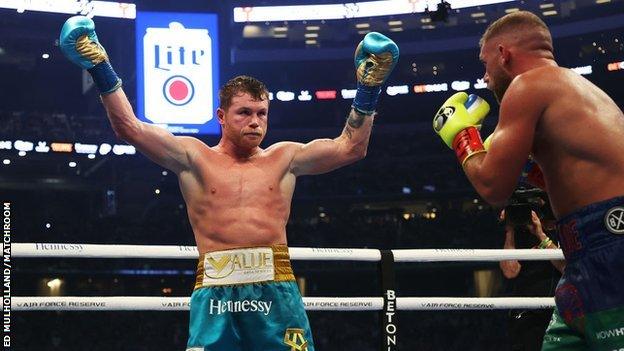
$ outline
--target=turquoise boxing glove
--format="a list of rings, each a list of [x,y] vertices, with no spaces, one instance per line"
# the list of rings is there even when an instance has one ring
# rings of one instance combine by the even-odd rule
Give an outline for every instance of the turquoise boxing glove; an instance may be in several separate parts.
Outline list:
[[[354,61],[356,69],[357,85],[357,91],[352,106],[357,112],[369,115],[374,113],[381,90],[381,86],[386,80],[397,63],[399,55],[399,48],[392,40],[380,33],[376,32],[369,32],[356,48]]]
[[[70,61],[86,70],[91,74],[96,86],[101,94],[106,94],[111,93],[121,87],[122,82],[111,66],[105,50],[98,40],[95,30],[95,24],[92,20],[84,16],[73,16],[66,21],[61,30],[59,41],[59,45],[62,52]]]

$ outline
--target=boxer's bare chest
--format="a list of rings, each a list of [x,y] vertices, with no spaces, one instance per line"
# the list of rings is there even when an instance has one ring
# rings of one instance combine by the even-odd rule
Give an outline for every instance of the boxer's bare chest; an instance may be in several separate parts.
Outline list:
[[[197,166],[195,177],[200,186],[197,193],[192,197],[199,196],[204,201],[208,201],[220,206],[249,206],[254,207],[277,201],[285,197],[289,198],[294,188],[294,182],[284,181],[288,173],[288,163],[280,153],[270,152],[264,152],[245,160],[237,160],[227,155],[216,153],[204,156],[197,160]]]

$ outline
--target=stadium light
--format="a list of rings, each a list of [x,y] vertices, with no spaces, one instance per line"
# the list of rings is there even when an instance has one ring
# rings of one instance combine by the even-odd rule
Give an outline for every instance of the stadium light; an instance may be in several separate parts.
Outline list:
[[[269,6],[247,7],[234,7],[233,12],[234,22],[257,22],[311,20],[323,20],[387,16],[404,14],[423,13],[427,11],[438,12],[438,3],[434,1],[423,1],[385,0],[383,1],[375,1],[313,5]],[[446,0],[449,6],[456,9],[502,3],[513,2],[518,0]]]
[[[136,19],[136,5],[132,3],[126,3],[107,1],[88,0],[84,1],[68,0],[56,0],[52,1],[46,0],[31,0],[27,1],[21,0],[0,0],[0,8],[13,9],[20,13],[28,11],[81,15],[84,15],[91,18],[95,16],[131,19]]]

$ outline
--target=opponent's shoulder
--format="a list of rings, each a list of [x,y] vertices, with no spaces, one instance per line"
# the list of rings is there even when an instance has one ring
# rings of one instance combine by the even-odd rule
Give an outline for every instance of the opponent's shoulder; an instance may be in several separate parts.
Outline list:
[[[559,83],[565,74],[560,67],[552,66],[546,66],[527,71],[515,77],[510,84],[501,103],[503,105],[526,106],[526,104],[536,107],[541,106],[543,109],[553,99],[557,96],[557,91],[561,88]]]
[[[561,67],[549,65],[533,69],[525,72],[515,77],[512,81],[509,88],[518,91],[520,91],[525,94],[531,94],[540,95],[552,90],[560,86],[559,81],[567,79],[567,74],[569,70]]]

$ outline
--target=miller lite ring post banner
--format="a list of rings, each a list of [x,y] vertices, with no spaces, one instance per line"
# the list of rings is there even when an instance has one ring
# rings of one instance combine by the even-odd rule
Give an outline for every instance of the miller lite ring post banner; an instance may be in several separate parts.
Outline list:
[[[217,14],[203,14],[138,12],[136,20],[137,70],[137,102],[138,119],[161,126],[173,133],[182,134],[220,134],[220,128],[215,116],[217,103],[219,82]]]

